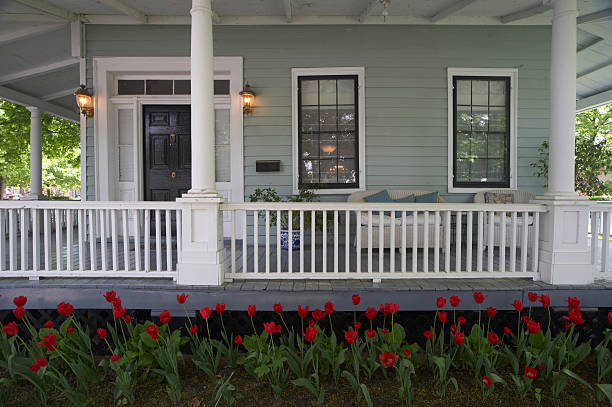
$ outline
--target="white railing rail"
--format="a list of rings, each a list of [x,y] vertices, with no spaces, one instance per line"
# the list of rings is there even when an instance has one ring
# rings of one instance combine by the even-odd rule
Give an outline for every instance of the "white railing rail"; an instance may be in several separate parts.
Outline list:
[[[604,278],[612,278],[612,243],[611,239],[612,225],[612,202],[597,202],[590,208],[589,227],[589,234],[591,249],[591,261],[594,267],[595,279]]]
[[[0,277],[27,277],[34,279],[41,277],[175,277],[178,258],[181,247],[181,212],[179,204],[172,202],[123,202],[25,201],[0,203]]]
[[[229,255],[225,279],[367,279],[380,280],[386,278],[503,277],[535,277],[538,270],[539,213],[547,211],[545,206],[536,204],[457,204],[453,203],[421,204],[332,203],[229,203],[221,205],[221,211],[229,212],[231,227]],[[242,219],[242,231],[236,231],[237,219]],[[285,240],[295,243],[282,247]]]

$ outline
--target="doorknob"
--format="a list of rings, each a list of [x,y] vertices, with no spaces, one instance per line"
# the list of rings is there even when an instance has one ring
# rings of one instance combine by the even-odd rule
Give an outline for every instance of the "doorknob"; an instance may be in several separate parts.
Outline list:
[[[176,137],[175,133],[171,133],[170,136],[172,144],[173,143],[177,142],[176,141]]]
[[[176,173],[173,171],[172,170],[171,176],[173,179],[176,178]]]

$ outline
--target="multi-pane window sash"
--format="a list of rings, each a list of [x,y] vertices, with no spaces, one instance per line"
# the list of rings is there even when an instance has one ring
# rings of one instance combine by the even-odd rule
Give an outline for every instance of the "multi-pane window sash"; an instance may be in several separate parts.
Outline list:
[[[359,173],[358,80],[358,75],[298,76],[298,146],[299,168],[299,186],[309,185],[321,189],[357,188],[359,184]]]

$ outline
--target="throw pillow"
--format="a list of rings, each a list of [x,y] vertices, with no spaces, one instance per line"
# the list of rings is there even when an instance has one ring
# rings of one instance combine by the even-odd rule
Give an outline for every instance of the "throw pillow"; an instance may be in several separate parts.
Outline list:
[[[387,190],[386,189],[379,192],[365,197],[363,201],[370,203],[390,203],[394,202],[392,198],[389,195]]]
[[[421,195],[416,195],[415,198],[415,202],[418,203],[438,203],[438,192],[436,191],[434,192],[433,192]]]
[[[392,200],[396,203],[414,203],[415,201],[415,195],[411,194],[399,199]],[[395,217],[397,218],[401,218],[402,216],[402,211],[396,211],[395,213]],[[412,211],[406,211],[407,216],[412,214]]]

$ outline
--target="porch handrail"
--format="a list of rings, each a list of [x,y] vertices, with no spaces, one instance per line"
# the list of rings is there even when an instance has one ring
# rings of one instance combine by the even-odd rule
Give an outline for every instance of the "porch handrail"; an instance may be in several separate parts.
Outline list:
[[[182,208],[182,205],[178,202],[152,201],[92,201],[48,200],[39,200],[35,201],[21,200],[19,201],[0,201],[0,209],[58,209],[62,210],[69,209],[125,209],[129,210],[148,209],[170,209],[174,210]]]
[[[306,210],[353,210],[358,208],[360,210],[383,211],[387,212],[392,210],[399,211],[453,211],[518,212],[547,212],[547,205],[537,204],[488,204],[466,203],[368,203],[346,202],[246,202],[244,203],[227,203],[221,204],[221,210]]]

